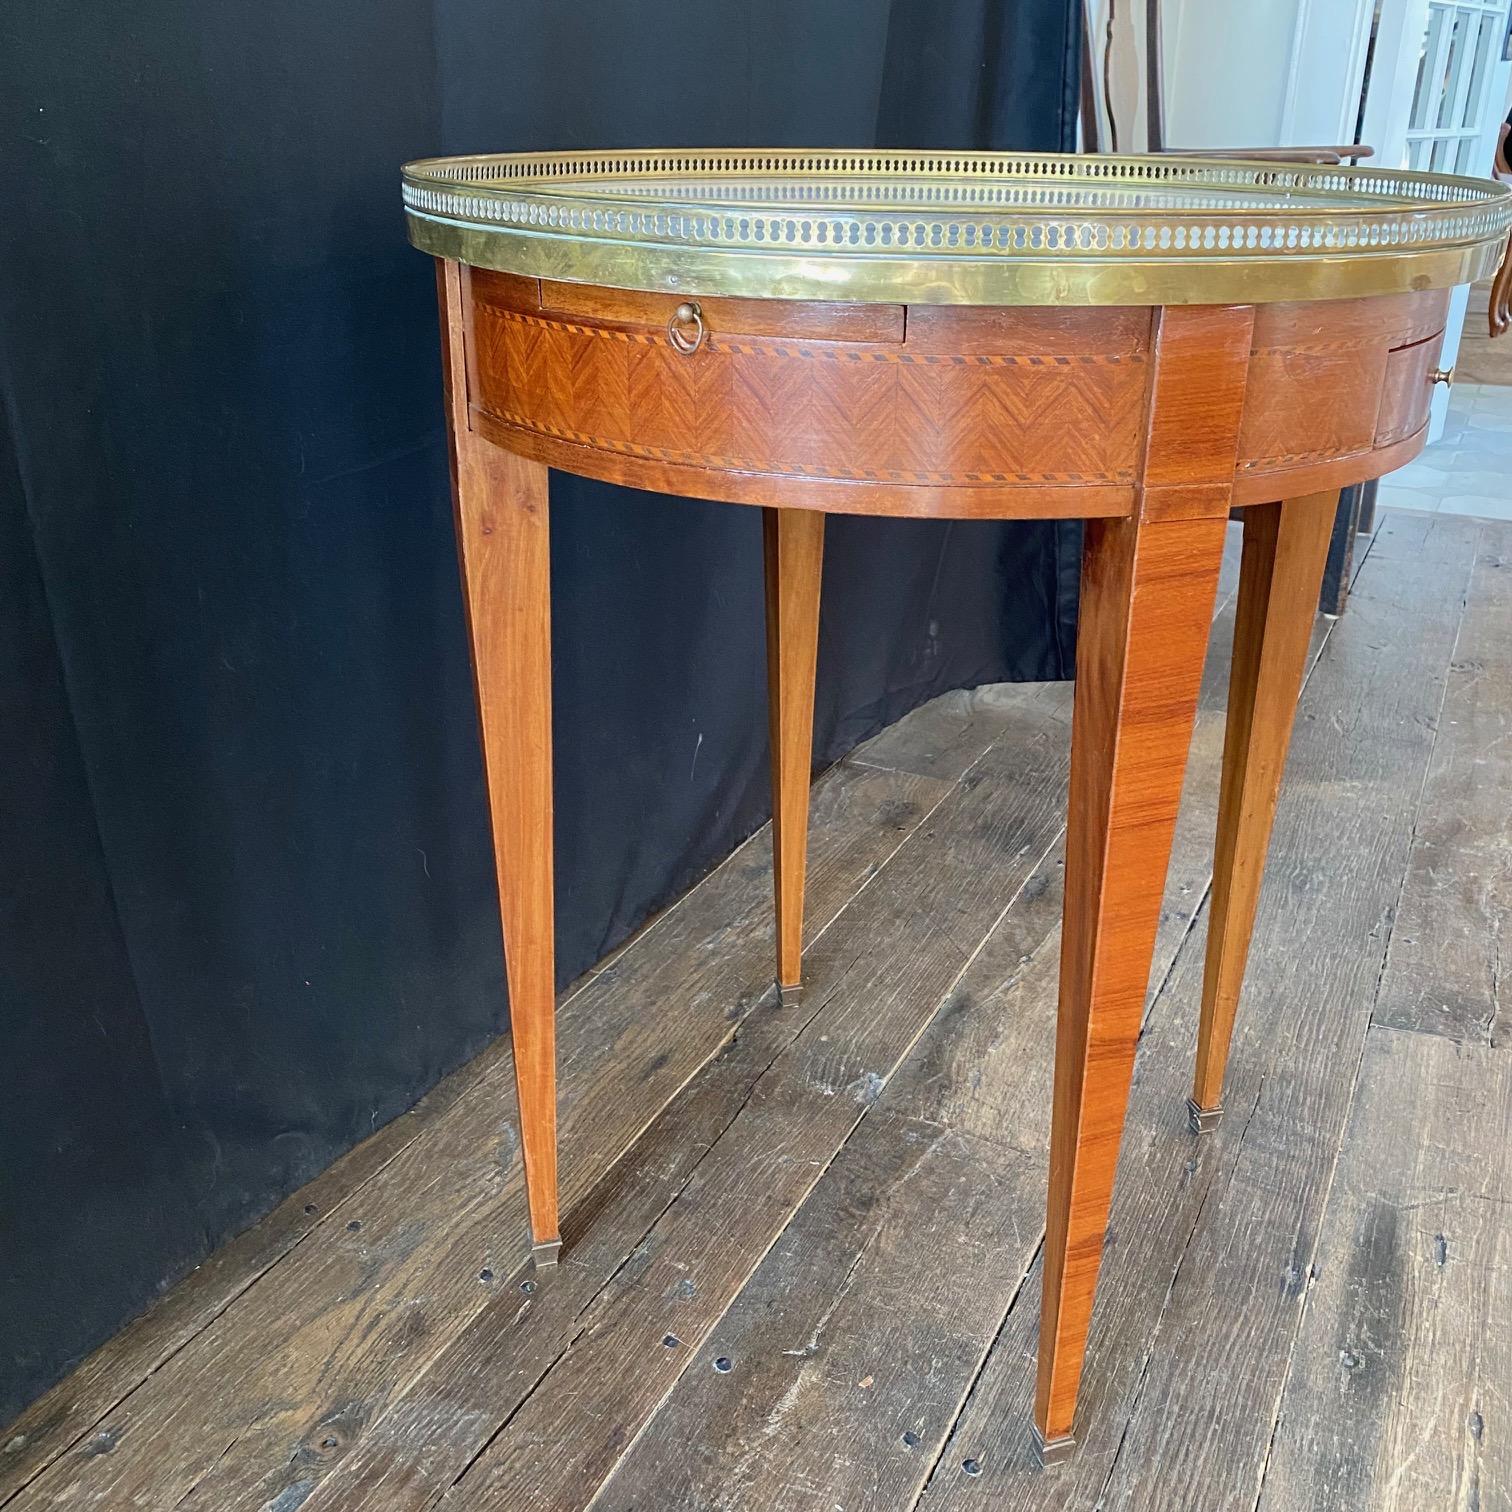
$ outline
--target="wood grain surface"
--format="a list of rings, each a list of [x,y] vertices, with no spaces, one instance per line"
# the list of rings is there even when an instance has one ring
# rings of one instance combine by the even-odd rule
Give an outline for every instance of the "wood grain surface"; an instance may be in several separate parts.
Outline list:
[[[1136,1043],[1180,793],[1224,528],[1222,520],[1153,523],[1121,522],[1089,525],[1080,631],[1061,963],[1046,1251],[1049,1280],[1043,1291],[1035,1422],[1047,1445],[1071,1436]]]
[[[1512,1274],[1504,1214],[1512,1201],[1512,1058],[1505,1050],[1374,1027],[1366,1042],[1354,1104],[1318,1245],[1322,1257],[1292,1358],[1281,1419],[1258,1506],[1265,1512],[1304,1507],[1320,1512],[1419,1512],[1426,1508],[1489,1509],[1512,1505],[1512,1438],[1508,1434],[1507,1384],[1512,1381]]]
[[[443,319],[443,360],[455,522],[491,822],[509,994],[509,1009],[531,1240],[542,1255],[554,1262],[558,1233],[552,728],[551,721],[550,540],[547,468],[479,439],[470,429],[466,379],[472,359],[462,268],[438,262],[438,291]]]
[[[1349,615],[1332,628],[1303,694],[1287,789],[1277,813],[1272,862],[1277,882],[1264,896],[1257,921],[1250,1000],[1238,1023],[1229,1074],[1230,1116],[1212,1139],[1193,1140],[1183,1115],[1202,971],[1201,931],[1194,933],[1156,997],[1141,1038],[1075,1455],[1050,1474],[1039,1470],[1025,1419],[1031,1402],[1039,1266],[1005,1320],[919,1506],[929,1512],[1077,1507],[1254,1508],[1298,1326],[1334,1157],[1337,1153],[1422,782],[1476,533],[1471,522],[1423,519],[1408,530],[1391,511],[1360,573]],[[1341,761],[1364,740],[1373,754],[1348,780],[1349,804],[1339,803]]]
[[[1045,1051],[1055,1027],[1064,848],[1063,834],[993,930],[868,1119],[862,1123],[667,1399],[602,1489],[594,1506],[613,1512],[658,1505],[804,1512],[817,1503],[883,1509],[911,1506],[928,1478],[1002,1317],[1016,1300],[1040,1243],[1052,1065]],[[1162,982],[1201,905],[1210,864],[1230,608],[1220,616],[1156,948],[1155,979]],[[1071,717],[1071,687],[1063,684],[1003,691],[1010,699],[1046,701],[1063,722]],[[957,1237],[943,1241],[938,1214],[951,1212]]]
[[[1325,493],[1244,511],[1244,543],[1229,691],[1228,718],[1193,1099],[1196,1109],[1211,1114],[1221,1109],[1223,1074],[1241,989],[1272,826],[1336,510],[1335,496]]]
[[[1500,563],[1512,555],[1512,527],[1387,513],[1360,565],[1349,615],[1331,627],[1302,699],[1229,1075],[1230,1118],[1214,1138],[1194,1142],[1183,1126],[1204,954],[1199,920],[1216,813],[1230,610],[1215,629],[1165,899],[1072,1461],[1042,1473],[1029,1444],[1043,1194],[1062,853],[1058,843],[1025,864],[1023,886],[984,927],[983,880],[963,912],[935,909],[937,929],[968,964],[870,1105],[779,1153],[775,1164],[823,1161],[797,1211],[779,1201],[710,1249],[721,1277],[754,1268],[675,1350],[661,1342],[709,1267],[675,1265],[716,1195],[696,1175],[732,1136],[784,1051],[883,1074],[863,997],[882,1001],[895,1035],[919,933],[843,925],[852,906],[880,887],[873,925],[913,895],[950,899],[966,851],[1011,856],[1045,838],[1031,807],[1016,820],[986,802],[1065,748],[1069,687],[986,689],[936,700],[815,782],[808,886],[809,998],[795,1013],[771,996],[770,841],[759,835],[564,999],[560,1011],[565,1261],[541,1277],[509,1268],[524,1215],[506,1044],[227,1250],[0,1439],[0,1499],[10,1512],[52,1508],[390,1512],[466,1497],[480,1451],[543,1393],[618,1422],[623,1445],[593,1494],[602,1508],[1013,1508],[1498,1507],[1508,1500],[1502,1316],[1512,1205],[1505,1200],[1506,1086],[1493,982],[1460,977],[1469,1039],[1371,1025],[1401,969],[1424,981],[1431,964],[1401,947],[1409,897],[1438,868],[1412,834],[1452,841],[1512,779],[1512,746],[1499,739]],[[577,1368],[553,1390],[587,1320],[636,1344],[667,1389]],[[1464,923],[1446,900],[1438,927],[1490,931],[1471,890],[1480,861],[1468,845],[1448,863],[1472,911]]]
[[[855,1127],[871,1110],[902,1060],[966,968],[980,940],[1011,902],[1059,832],[1065,765],[1063,726],[1057,719],[1025,720],[1012,741],[993,746],[918,834],[807,954],[802,1032],[773,1063],[671,1208],[641,1240],[636,1257],[579,1318],[572,1348],[491,1440],[442,1506],[572,1509],[583,1506],[685,1369],[715,1371],[705,1347],[712,1329]],[[930,839],[948,828],[955,841],[943,854]]]
[[[1501,753],[1512,752],[1512,555],[1508,535],[1486,532],[1473,569],[1463,622],[1448,673],[1444,702],[1420,820],[1414,829],[1411,859],[1391,937],[1389,965],[1373,1015],[1376,1023],[1484,1045],[1505,1039],[1512,1003],[1507,997],[1507,933],[1512,914],[1512,832],[1508,823],[1512,770]]]
[[[770,748],[773,789],[774,892],[777,945],[776,979],[781,989],[799,988],[805,867],[809,810],[809,787],[813,758],[813,725],[822,568],[824,516],[812,511],[765,509],[763,515]]]
[[[1091,517],[1131,513],[1153,383],[1151,310],[865,306],[741,299],[700,301],[707,334],[697,353],[680,354],[666,335],[679,296],[579,287],[472,269],[471,325],[477,353],[471,396],[479,432],[538,462],[640,487],[744,503],[873,514],[957,517]],[[1432,367],[1446,307],[1442,291],[1257,308],[1234,502],[1245,504],[1355,483],[1400,465],[1420,448]]]
[[[508,1046],[488,1071],[435,1120],[433,1141],[407,1144],[337,1204],[324,1205],[314,1226],[244,1301],[209,1318],[145,1375],[107,1374],[87,1401],[98,1404],[114,1386],[107,1410],[69,1415],[66,1433],[52,1429],[71,1397],[61,1386],[38,1430],[47,1451],[0,1457],[0,1490],[25,1508],[158,1506],[261,1507],[281,1496],[302,1497],[362,1446],[376,1421],[426,1373],[437,1354],[499,1296],[518,1297],[520,1242],[525,1212],[517,1133],[506,1113],[515,1100]],[[771,1001],[771,855],[765,830],[657,919],[615,963],[591,976],[558,1010],[564,1205],[574,1211],[701,1066],[728,1044],[750,1012]],[[816,785],[807,895],[809,937],[822,933],[949,790],[949,785],[886,768],[840,767]]]
[[[1070,1440],[1132,1069],[1222,557],[1253,320],[1250,308],[1162,310],[1157,326],[1155,374],[1138,516],[1125,521],[1092,521],[1085,533],[1078,640],[1048,1204],[1035,1424],[1045,1446]]]
[[[1001,483],[1125,484],[1132,482],[1146,381],[1143,356],[1120,322],[1099,320],[1100,312],[1069,311],[1021,330],[1005,330],[997,352],[933,351],[917,342],[864,342],[805,336],[802,330],[782,337],[716,326],[717,312],[709,306],[709,332],[700,350],[685,356],[670,345],[663,320],[659,325],[565,317],[494,301],[484,278],[474,277],[473,329],[478,348],[478,406],[507,423],[601,451],[722,471],[795,474],[820,479],[959,486]],[[1061,326],[1103,337],[1092,350],[1083,340],[1056,341]]]

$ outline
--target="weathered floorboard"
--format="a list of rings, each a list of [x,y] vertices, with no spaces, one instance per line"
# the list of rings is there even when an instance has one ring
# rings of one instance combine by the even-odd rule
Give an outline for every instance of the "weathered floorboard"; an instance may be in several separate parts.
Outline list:
[[[87,1357],[77,1368],[25,1410],[0,1435],[0,1505],[4,1503],[89,1432],[114,1407],[214,1321],[419,1136],[476,1083],[492,1075],[499,1056],[508,1057],[508,1042],[501,1039],[433,1088],[417,1105],[354,1148],[245,1232],[223,1245],[144,1314]]]
[[[361,1436],[364,1427],[489,1300],[479,1272],[508,1273],[524,1250],[524,1209],[513,1117],[512,1077],[505,1057],[431,1126],[423,1148],[411,1144],[241,1297],[100,1420],[82,1446],[60,1457],[15,1498],[15,1507],[174,1507],[210,1477],[224,1508],[256,1501],[264,1486],[296,1481],[302,1464],[318,1471]],[[647,930],[641,941],[560,1008],[559,1027],[565,1199],[579,1200],[762,998],[770,981],[770,850],[763,831]],[[821,932],[949,789],[943,784],[901,773],[840,767],[815,786],[809,938]]]
[[[705,1066],[592,1192],[569,1214],[566,1229],[569,1253],[558,1268],[541,1274],[523,1271],[502,1279],[489,1303],[449,1344],[406,1394],[381,1413],[323,1478],[301,1473],[283,1488],[301,1493],[301,1512],[334,1512],[338,1509],[399,1509],[432,1505],[504,1420],[522,1403],[577,1335],[587,1306],[634,1256],[645,1234],[679,1197],[693,1172],[750,1096],[757,1081],[793,1037],[792,1013],[770,1000],[751,1011],[726,1049]]]
[[[1040,1507],[1053,1484],[1059,1505],[1253,1507],[1311,1251],[1403,869],[1473,549],[1474,528],[1444,520],[1407,548],[1389,550],[1361,576],[1342,632],[1330,637],[1304,694],[1251,957],[1256,964],[1239,1017],[1230,1072],[1231,1116],[1216,1135],[1195,1140],[1185,1133],[1182,1109],[1194,1041],[1201,954],[1193,935],[1153,1009],[1140,1049],[1074,1457],[1047,1475],[1037,1470],[1028,1432],[1038,1279],[1017,1298],[922,1501],[926,1509]]]
[[[773,1064],[674,1204],[644,1237],[634,1257],[584,1313],[573,1344],[482,1452],[443,1505],[566,1509],[583,1507],[689,1363],[761,1258],[877,1097],[999,917],[1058,835],[1066,764],[1064,723],[1049,710],[1036,725],[1027,720],[978,762],[915,838],[808,952],[806,1001],[819,1005],[802,1033]]]
[[[855,749],[845,760],[853,764],[889,768],[952,781],[962,778],[987,747],[1014,727],[1027,706],[1047,696],[1062,697],[1057,684],[996,684],[979,688],[949,692],[907,715]]]
[[[768,852],[759,837],[624,948],[561,1005],[567,1256],[554,1275],[525,1272],[507,1044],[492,1051],[202,1269],[0,1438],[0,1499],[10,1512],[47,1506],[192,1512],[407,1512],[434,1505],[632,1512],[909,1507],[992,1507],[1410,1508],[1511,1506],[1507,1416],[1512,1077],[1496,1017],[1508,654],[1507,527],[1387,514],[1304,698],[1235,1045],[1228,1126],[1195,1142],[1183,1129],[1203,943],[1192,922],[1208,883],[1223,686],[1210,663],[1161,928],[1073,1459],[1045,1474],[1028,1445],[1059,902],[1059,788],[1068,702],[1063,685],[943,699],[885,732],[816,785],[808,1002],[784,1011],[766,989],[771,941]]]
[[[952,1419],[992,1331],[987,1311],[1016,1288],[1041,1231],[1049,1069],[1043,1038],[1052,1031],[1060,889],[1059,844],[1010,914],[970,967],[874,1109],[856,1130],[599,1494],[594,1512],[621,1512],[653,1506],[790,1512],[832,1502],[850,1509],[907,1507]]]
[[[1512,1058],[1481,1046],[1375,1027],[1368,1034],[1357,1095],[1325,1221],[1319,1234],[1315,1269],[1261,1497],[1260,1511],[1420,1512],[1424,1509],[1494,1509],[1512,1506],[1512,1157]]]
[[[820,1497],[849,1509],[906,1507],[919,1490],[1043,1233],[1064,838],[1062,832],[865,1121],[859,1127],[594,1502],[595,1512],[624,1512],[651,1507],[807,1509]],[[1231,608],[1218,616],[1156,951],[1154,981],[1161,980],[1193,920],[1210,874]],[[1069,688],[1060,684],[1040,696],[1058,696],[1069,718]]]
[[[1140,1408],[1105,1494],[1105,1506],[1189,1506],[1198,1486],[1207,1508],[1252,1507],[1332,1175],[1421,799],[1477,534],[1464,520],[1444,520],[1431,547],[1411,559],[1384,552],[1375,574],[1354,589],[1349,612],[1361,619],[1352,637],[1329,638],[1308,703],[1304,762],[1291,788],[1289,844],[1277,851],[1272,877],[1272,911],[1285,933],[1266,935],[1272,968],[1251,986],[1245,1023],[1246,1067],[1235,1106],[1248,1112],[1236,1139],[1222,1143],[1234,1156],[1206,1203],[1160,1321],[1160,1342],[1143,1381]],[[1162,1465],[1160,1490],[1151,1487],[1143,1466]]]
[[[1499,1031],[1500,995],[1509,964],[1504,940],[1512,914],[1512,632],[1512,525],[1484,523],[1459,640],[1449,672],[1443,712],[1400,908],[1391,937],[1388,971],[1375,1009],[1374,1022],[1481,1043],[1505,1043],[1505,1030]]]
[[[807,1017],[833,1011],[834,987],[822,963],[809,966],[809,987],[799,1008],[779,1011],[766,1001],[743,1021],[736,1043],[695,1077],[646,1135],[567,1219],[568,1250],[556,1274],[528,1277],[532,1292],[520,1294],[518,1278],[449,1344],[407,1394],[376,1419],[317,1488],[308,1474],[288,1483],[304,1490],[303,1512],[372,1506],[396,1509],[433,1505],[487,1442],[495,1427],[516,1411],[583,1329],[588,1307],[600,1291],[642,1262],[658,1221],[677,1201],[685,1212],[699,1188],[685,1194],[690,1175],[755,1096],[759,1106],[777,1096],[761,1078],[800,1031],[816,1037],[820,1029],[805,1029]],[[1044,784],[1029,784],[1004,800],[1006,811],[1031,836],[1039,825],[1055,833],[1056,777],[1041,748],[1064,744],[1059,720],[1065,698],[1052,695],[1029,700],[1046,706],[1038,720],[1023,717],[1010,729],[998,762],[1007,768],[1046,766]],[[837,958],[848,971],[856,951],[841,945]],[[892,864],[917,867],[913,845]],[[884,899],[893,883],[886,874],[872,885]],[[943,806],[925,828],[950,823]],[[940,842],[921,838],[927,870],[928,848]]]
[[[297,1293],[330,1278],[349,1290],[351,1276],[302,1262],[291,1275],[279,1263],[315,1229],[351,1205],[367,1177],[387,1165],[427,1122],[452,1106],[475,1081],[490,1080],[474,1106],[488,1118],[489,1138],[498,1134],[491,1112],[497,1098],[508,1105],[512,1092],[504,1040],[439,1087],[414,1112],[378,1133],[245,1235],[225,1247],[145,1316],[100,1350],[6,1430],[0,1454],[0,1502],[16,1494],[58,1456],[74,1446],[249,1289],[290,1287],[285,1311],[300,1313]],[[1005,686],[948,696],[906,717],[854,753],[868,765],[954,779],[1019,718],[1021,708],[1046,696],[1063,697],[1063,690]],[[315,1478],[340,1462],[371,1427],[370,1411],[359,1401],[347,1412],[326,1413],[321,1434],[295,1433],[275,1413],[259,1444],[248,1434],[234,1441],[215,1478],[229,1488],[231,1476],[256,1481],[270,1454],[278,1466],[262,1485],[311,1488],[300,1467],[310,1462]],[[719,919],[720,897],[704,910],[709,948],[739,948],[753,916],[759,928],[766,905],[759,837],[703,886],[666,911],[601,964],[615,981],[627,954],[698,948],[699,928],[686,920],[737,872],[750,886],[746,909]],[[837,801],[857,774],[845,768],[821,781],[813,820],[816,868],[836,861],[839,893],[845,891],[846,823],[865,806]],[[899,840],[919,815],[913,798],[880,798],[876,811],[885,843],[872,852],[862,843],[850,884],[862,883],[884,863],[894,829]],[[685,1008],[685,994],[662,994],[642,963],[623,977],[625,987],[674,1014]],[[192,1448],[186,1458],[171,1450],[160,1458],[164,1484],[195,1480]],[[153,1399],[164,1383],[152,1381],[131,1406],[137,1440],[148,1437]],[[369,1195],[375,1207],[416,1198],[412,1182],[395,1182]],[[119,1422],[84,1444],[83,1453],[120,1444]],[[189,1402],[181,1413],[184,1425],[216,1419],[206,1404]],[[318,1355],[291,1370],[294,1385],[302,1368],[315,1372],[324,1364]],[[371,1264],[364,1271],[369,1286],[379,1282],[381,1265]],[[1237,571],[1236,550],[1225,567],[1230,591]],[[410,1350],[395,1354],[396,1370],[410,1367]],[[564,1023],[575,1013],[569,992],[561,1010]],[[68,1477],[59,1475],[50,1485],[66,1490]],[[450,1158],[445,1144],[437,1146],[436,1159]],[[314,1425],[322,1415],[312,1410],[304,1415]],[[255,1371],[243,1389],[257,1390]],[[221,1404],[222,1420],[238,1420]],[[207,1371],[212,1398],[220,1391]]]

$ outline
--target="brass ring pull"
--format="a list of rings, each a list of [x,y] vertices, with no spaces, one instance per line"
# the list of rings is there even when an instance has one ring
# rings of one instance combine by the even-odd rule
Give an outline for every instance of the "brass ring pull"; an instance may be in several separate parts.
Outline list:
[[[1452,384],[1455,370],[1453,367],[1446,369],[1435,367],[1428,372],[1428,381],[1432,384]]]
[[[669,320],[667,330],[668,340],[675,350],[684,355],[691,355],[701,348],[705,335],[705,329],[700,305],[696,302],[684,302],[677,307]]]

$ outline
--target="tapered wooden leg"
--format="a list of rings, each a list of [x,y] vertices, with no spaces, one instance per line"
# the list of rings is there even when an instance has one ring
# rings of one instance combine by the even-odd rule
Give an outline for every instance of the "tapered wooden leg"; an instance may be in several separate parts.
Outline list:
[[[1137,1040],[1210,624],[1232,488],[1251,346],[1253,310],[1246,307],[1186,307],[1163,309],[1156,317],[1147,438],[1135,515],[1125,519],[1092,521],[1086,526],[1074,706],[1063,929],[1035,1430],[1046,1464],[1068,1453]]]
[[[773,790],[773,855],[777,945],[777,983],[784,1004],[796,1000],[800,984],[805,876],[824,518],[818,511],[766,508],[763,513],[767,627],[770,741]]]
[[[1336,494],[1330,492],[1245,509],[1240,588],[1237,606],[1196,1073],[1188,1115],[1195,1133],[1215,1128],[1220,1118],[1223,1078],[1281,780],[1335,516]]]
[[[553,1264],[560,1249],[557,1189],[552,775],[548,479],[546,466],[509,453],[472,433],[468,422],[463,306],[465,272],[454,263],[439,263],[438,274],[442,311],[457,531],[493,834],[505,954],[528,1210],[536,1264]]]
[[[1046,1462],[1068,1449],[1127,1099],[1222,554],[1225,521],[1220,518],[1145,522],[1129,519],[1087,523],[1075,689],[1050,1175],[1035,1424]]]

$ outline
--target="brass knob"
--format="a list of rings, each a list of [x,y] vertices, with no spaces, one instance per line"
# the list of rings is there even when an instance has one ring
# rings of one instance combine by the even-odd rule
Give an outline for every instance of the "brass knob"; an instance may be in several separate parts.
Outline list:
[[[690,301],[681,304],[675,309],[668,323],[667,333],[670,344],[682,355],[692,355],[702,346],[705,330],[700,304]]]
[[[1435,367],[1428,372],[1428,381],[1432,384],[1452,384],[1455,370],[1451,367],[1447,369]]]

